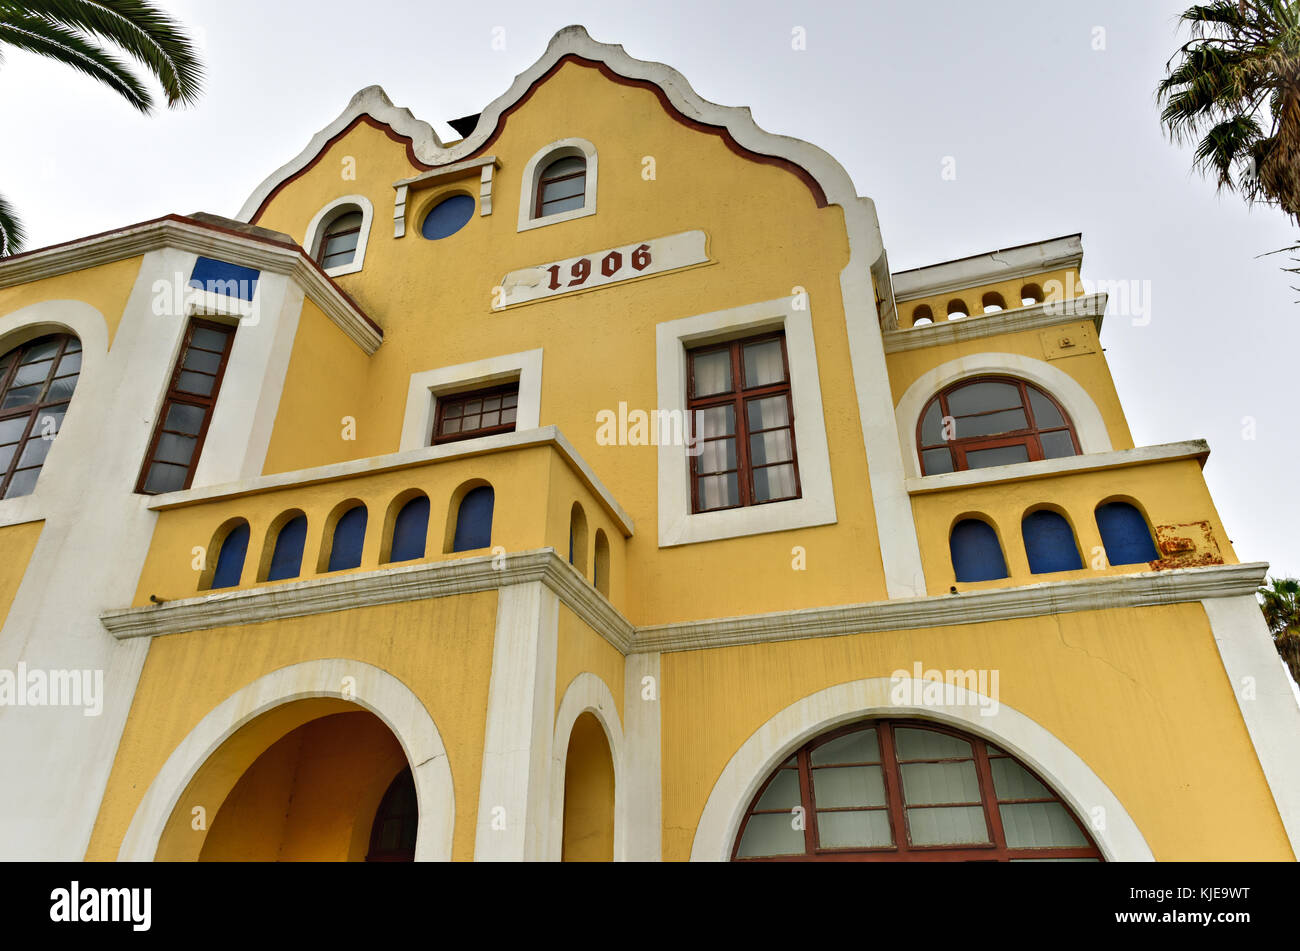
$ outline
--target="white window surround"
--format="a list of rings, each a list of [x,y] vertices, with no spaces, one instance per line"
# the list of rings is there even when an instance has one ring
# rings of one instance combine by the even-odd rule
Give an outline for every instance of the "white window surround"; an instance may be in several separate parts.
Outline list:
[[[373,205],[367,197],[357,194],[340,197],[330,202],[316,213],[306,229],[303,247],[314,260],[319,260],[319,249],[318,245],[324,227],[335,218],[344,206],[355,206],[362,213],[363,219],[354,256],[351,262],[324,270],[330,278],[358,272],[362,269],[370,232],[373,222]]]
[[[517,232],[521,232],[596,214],[597,176],[597,153],[594,145],[585,139],[575,138],[566,138],[549,143],[532,156],[523,170]],[[582,207],[538,218],[532,217],[541,175],[551,162],[569,156],[582,156],[587,160],[584,202]]]
[[[830,524],[837,520],[810,310],[794,310],[792,297],[783,298],[661,323],[657,327],[657,397],[659,410],[670,418],[687,419],[687,347],[784,329],[789,365],[801,498],[710,512],[692,513],[689,458],[686,445],[658,445],[658,544],[663,547]]]
[[[426,447],[430,445],[438,397],[516,379],[520,382],[515,432],[536,429],[540,424],[541,378],[543,349],[530,350],[412,374],[410,379],[399,450],[404,451]]]
[[[916,442],[916,430],[922,411],[934,395],[951,385],[969,377],[998,374],[1020,378],[1041,388],[1060,402],[1069,416],[1080,444],[1081,454],[1108,452],[1113,448],[1104,418],[1091,396],[1074,378],[1046,362],[1017,354],[989,352],[974,354],[944,363],[919,377],[900,398],[896,407],[896,418],[907,480],[922,478]]]

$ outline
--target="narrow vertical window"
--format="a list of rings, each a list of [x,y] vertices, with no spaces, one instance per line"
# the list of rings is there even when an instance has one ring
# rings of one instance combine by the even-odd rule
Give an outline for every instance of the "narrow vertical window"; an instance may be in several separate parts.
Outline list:
[[[420,495],[404,503],[395,518],[389,559],[390,563],[423,558],[425,554],[430,505],[428,496]]]
[[[976,582],[1006,578],[1008,574],[1002,550],[996,533],[992,526],[982,520],[973,518],[960,521],[953,527],[950,537],[950,552],[956,580],[960,582]]]
[[[222,542],[211,585],[212,589],[235,587],[240,583],[250,535],[249,525],[246,521],[240,523],[228,532]]]
[[[80,341],[72,335],[49,335],[31,341],[0,356],[0,498],[14,498],[32,493],[54,438],[60,429],[79,377],[82,356]]]
[[[1105,550],[1109,565],[1125,565],[1153,562],[1159,558],[1145,518],[1135,506],[1121,501],[1114,501],[1099,505],[1094,513]]]
[[[335,525],[327,568],[330,572],[354,568],[361,564],[368,514],[365,505],[359,503],[340,516]]]
[[[566,211],[583,208],[585,201],[587,167],[585,158],[577,155],[558,159],[547,166],[541,174],[536,195],[535,218],[540,218]]]
[[[284,524],[277,534],[266,580],[271,581],[290,579],[298,577],[301,572],[301,565],[307,529],[307,517],[303,514],[299,513]]]
[[[568,560],[581,574],[586,575],[587,553],[587,523],[584,511],[579,503],[575,502],[571,509],[569,540],[569,553]]]
[[[326,270],[352,263],[356,255],[364,216],[360,210],[352,210],[335,217],[325,231],[321,239],[318,260],[322,268]]]
[[[190,487],[229,359],[235,331],[234,327],[192,318],[186,332],[178,361],[174,371],[137,488],[139,493],[154,494],[174,491]]]
[[[599,592],[608,597],[609,593],[610,558],[610,550],[607,536],[603,530],[597,529],[594,542],[594,552],[593,583]]]
[[[494,492],[491,486],[481,485],[466,493],[458,508],[452,552],[468,551],[491,547],[491,533],[494,503]]]
[[[1065,518],[1058,513],[1050,510],[1038,510],[1026,515],[1022,523],[1022,532],[1031,572],[1037,574],[1063,571],[1080,570],[1083,566],[1073,531]]]

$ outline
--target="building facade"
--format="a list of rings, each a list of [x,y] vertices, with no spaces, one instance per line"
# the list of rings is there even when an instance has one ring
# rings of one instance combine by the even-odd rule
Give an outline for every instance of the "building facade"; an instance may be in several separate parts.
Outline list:
[[[874,208],[825,151],[757,128],[745,110],[706,103],[668,66],[639,61],[572,26],[450,143],[372,86],[252,194],[236,219],[174,215],[0,261],[0,755],[0,852],[8,859],[641,860],[1294,860],[1300,835],[1300,715],[1253,596],[1267,565],[1238,561],[1203,479],[1204,441],[1135,447],[1099,341],[1106,295],[1083,292],[1078,234],[891,275]]]

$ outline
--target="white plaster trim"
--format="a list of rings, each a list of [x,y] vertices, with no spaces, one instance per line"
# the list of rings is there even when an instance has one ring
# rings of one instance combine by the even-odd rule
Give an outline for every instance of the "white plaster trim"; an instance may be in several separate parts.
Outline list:
[[[1097,331],[1101,330],[1107,299],[1106,293],[1095,293],[1063,301],[1042,302],[1026,307],[1011,308],[990,314],[976,315],[956,320],[938,320],[931,324],[885,331],[884,336],[886,353],[894,353],[950,344],[997,335],[1037,330],[1074,322],[1090,316]]]
[[[395,190],[394,211],[394,238],[402,238],[406,231],[406,210],[411,191],[463,177],[472,172],[479,172],[480,186],[478,206],[480,216],[490,215],[492,210],[492,192],[493,170],[501,165],[496,156],[488,155],[433,169],[419,175],[397,181],[393,185]]]
[[[818,735],[845,724],[870,717],[913,717],[952,726],[989,740],[1021,760],[1047,781],[1088,828],[1107,861],[1154,861],[1154,856],[1139,828],[1104,781],[1063,742],[1040,724],[1001,701],[996,715],[983,717],[982,695],[956,686],[953,705],[915,705],[894,703],[895,689],[918,697],[924,681],[871,678],[835,685],[798,700],[761,725],[732,756],[715,784],[698,823],[691,853],[691,861],[728,861],[744,813],[760,785],[789,753]],[[1105,825],[1101,830],[1088,820],[1098,806],[1104,810]]]
[[[595,146],[587,140],[578,138],[564,138],[550,143],[539,150],[530,158],[523,171],[521,182],[521,191],[517,233],[596,214],[597,180],[597,152]],[[581,155],[586,159],[586,169],[584,203],[582,207],[537,218],[531,216],[536,204],[537,191],[542,173],[551,161],[564,157]]]
[[[767,330],[784,329],[791,381],[795,437],[802,493],[799,499],[696,514],[691,513],[690,465],[686,446],[660,438],[658,449],[658,544],[662,547],[835,523],[836,512],[811,315],[809,309],[795,311],[791,297],[778,299],[661,323],[656,326],[657,401],[660,410],[687,421],[687,347],[701,342],[738,337]]]
[[[1236,597],[1204,600],[1203,604],[1229,681],[1295,857],[1300,857],[1300,713],[1286,669],[1278,664],[1278,658],[1255,594],[1243,594]]]
[[[515,432],[534,430],[540,425],[541,388],[543,348],[530,350],[411,374],[399,447],[399,453],[429,446],[436,414],[436,405],[439,394],[444,396],[470,389],[489,386],[515,379],[519,380],[519,394]]]
[[[1072,267],[1077,268],[1082,264],[1083,252],[1080,233],[894,273],[891,277],[896,300],[900,303],[942,293]]]
[[[661,699],[660,653],[628,653],[624,665],[624,686],[625,753],[622,777],[626,819],[626,831],[621,852],[616,851],[616,858],[628,861],[661,861],[662,849]],[[643,696],[647,686],[654,691],[651,700]]]
[[[308,225],[302,247],[308,255],[316,258],[320,252],[318,245],[322,236],[322,228],[336,217],[340,208],[347,206],[355,206],[362,213],[363,219],[358,236],[358,241],[352,261],[347,264],[324,269],[326,274],[332,278],[362,271],[369,236],[373,223],[374,213],[373,204],[365,195],[353,194],[334,199],[317,212]]]
[[[118,861],[153,861],[166,825],[183,792],[203,764],[236,731],[269,710],[295,700],[317,697],[334,697],[352,701],[377,715],[399,740],[413,773],[420,810],[415,855],[417,861],[447,861],[451,859],[455,814],[454,788],[447,754],[435,723],[416,695],[405,684],[382,669],[357,660],[336,658],[303,662],[275,670],[234,693],[205,716],[173,751],[142,798],[119,850]],[[345,685],[353,688],[344,694]]]
[[[1209,454],[1208,444],[1203,440],[1189,440],[1175,443],[1023,463],[932,475],[909,479],[906,484],[909,494],[917,495],[1013,481],[1020,482],[1031,479],[1104,469],[1142,465],[1194,458],[1203,465]]]
[[[918,479],[921,471],[916,443],[916,429],[926,404],[939,391],[963,379],[986,374],[1001,374],[1020,378],[1038,386],[1056,398],[1064,407],[1072,422],[1083,454],[1108,452],[1112,450],[1110,436],[1100,410],[1087,391],[1074,378],[1045,361],[1010,353],[984,352],[969,355],[946,362],[921,375],[899,399],[895,412],[897,423],[897,438],[905,465],[907,479]]]
[[[549,831],[545,856],[549,861],[560,861],[562,857],[567,752],[573,728],[578,717],[585,713],[592,713],[603,729],[609,748],[615,775],[614,860],[626,860],[629,814],[625,787],[626,775],[625,743],[614,697],[608,685],[592,672],[583,672],[574,677],[566,689],[556,715],[552,753]]]

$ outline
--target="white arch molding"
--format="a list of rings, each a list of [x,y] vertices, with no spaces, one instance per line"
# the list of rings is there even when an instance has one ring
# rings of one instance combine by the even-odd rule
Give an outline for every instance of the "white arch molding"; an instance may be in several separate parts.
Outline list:
[[[896,419],[907,478],[918,478],[921,473],[916,442],[916,429],[925,406],[936,393],[959,381],[980,375],[995,374],[1017,377],[1036,385],[1056,398],[1066,410],[1075,429],[1083,454],[1111,451],[1112,446],[1108,429],[1097,405],[1089,394],[1073,377],[1044,361],[1017,354],[985,352],[954,359],[932,369],[913,382],[896,404]]]
[[[336,198],[319,210],[308,225],[304,237],[303,247],[311,257],[316,258],[320,250],[318,244],[323,228],[336,217],[341,208],[354,206],[361,212],[363,219],[359,233],[357,246],[352,261],[347,264],[325,269],[325,273],[331,277],[335,277],[358,272],[362,269],[369,236],[373,222],[373,204],[365,195],[354,194]]]
[[[948,725],[987,739],[1038,772],[1085,823],[1107,861],[1154,861],[1154,856],[1139,829],[1114,794],[1080,757],[1044,727],[1000,701],[993,716],[981,716],[980,694],[954,686],[953,704],[900,705],[892,700],[896,689],[911,697],[920,697],[926,681],[881,677],[835,685],[802,698],[776,714],[751,735],[725,766],[707,801],[696,830],[691,853],[691,861],[729,861],[742,816],[762,783],[789,754],[816,736],[853,721],[873,717],[911,717]],[[1101,816],[1101,828],[1091,819]]]
[[[523,171],[517,231],[519,232],[596,214],[597,180],[597,152],[592,142],[579,138],[565,138],[550,143],[539,150],[530,158]],[[541,175],[552,161],[571,156],[585,158],[586,170],[584,200],[582,207],[538,218],[533,217]]]
[[[331,658],[304,662],[277,669],[239,690],[207,714],[177,746],[150,785],[136,811],[118,853],[118,861],[153,861],[165,827],[185,788],[209,757],[237,730],[273,708],[301,699],[328,697],[351,701],[377,715],[398,739],[412,768],[419,809],[415,861],[450,861],[454,827],[454,789],[447,755],[435,723],[419,699],[403,682],[378,667],[346,658]],[[352,689],[345,695],[345,683]]]
[[[609,747],[615,775],[614,861],[626,860],[628,816],[624,788],[624,739],[613,694],[607,685],[594,673],[584,672],[577,675],[567,687],[556,716],[551,769],[548,834],[544,854],[549,861],[561,861],[563,840],[564,792],[568,747],[574,723],[584,713],[592,713],[603,729]]]

